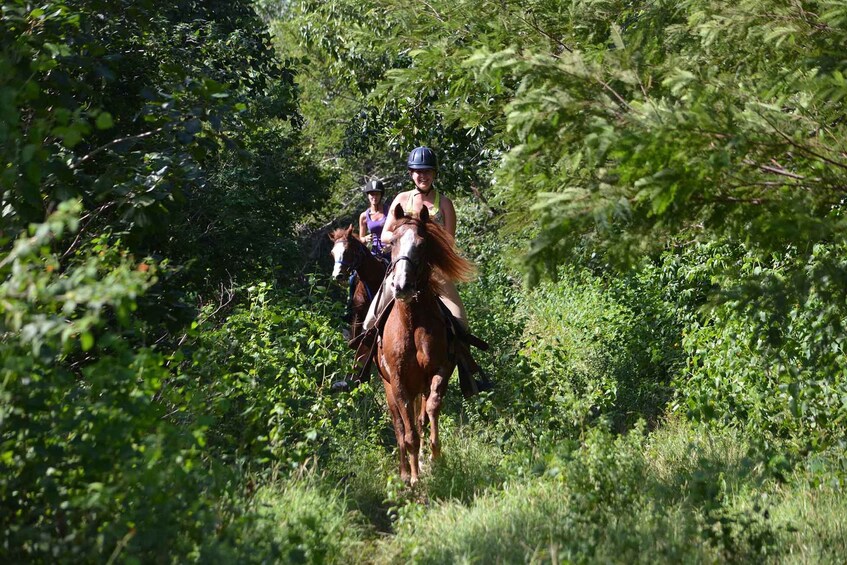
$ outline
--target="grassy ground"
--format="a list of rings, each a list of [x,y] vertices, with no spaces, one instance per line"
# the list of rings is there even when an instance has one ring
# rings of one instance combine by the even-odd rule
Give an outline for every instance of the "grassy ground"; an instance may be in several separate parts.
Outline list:
[[[623,437],[600,431],[589,432],[572,448],[552,448],[543,454],[526,451],[523,460],[475,434],[473,428],[448,417],[444,430],[445,459],[428,469],[421,483],[410,490],[397,481],[394,456],[388,444],[360,448],[358,468],[350,468],[344,477],[311,475],[262,489],[256,499],[263,520],[255,535],[276,540],[275,556],[300,562],[441,563],[679,562],[694,563],[738,562],[837,563],[847,554],[847,531],[843,523],[847,505],[837,482],[820,480],[830,474],[819,461],[815,471],[801,464],[786,476],[775,474],[750,443],[735,433],[693,428],[684,422],[669,422],[650,434],[637,430]]]

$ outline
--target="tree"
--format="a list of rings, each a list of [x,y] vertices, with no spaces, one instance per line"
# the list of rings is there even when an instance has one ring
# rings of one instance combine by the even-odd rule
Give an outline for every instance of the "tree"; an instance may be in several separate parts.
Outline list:
[[[207,293],[231,277],[245,283],[258,273],[273,274],[283,250],[293,247],[295,222],[320,200],[321,178],[297,148],[299,122],[293,76],[275,56],[263,26],[247,2],[185,0],[165,5],[155,1],[48,0],[37,5],[21,0],[3,1],[0,34],[0,313],[0,498],[0,555],[11,561],[106,561],[126,554],[154,562],[195,552],[220,524],[221,485],[233,475],[202,452],[209,423],[203,388],[186,375],[190,325],[199,318],[187,296]]]

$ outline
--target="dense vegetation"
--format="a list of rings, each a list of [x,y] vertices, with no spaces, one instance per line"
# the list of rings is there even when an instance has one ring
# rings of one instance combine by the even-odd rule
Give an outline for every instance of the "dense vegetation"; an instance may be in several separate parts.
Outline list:
[[[269,0],[112,0],[3,0],[0,20],[0,553],[4,562],[588,562],[723,561],[838,562],[847,550],[843,524],[847,406],[847,245],[843,212],[847,173],[847,9],[842,2],[711,1]],[[494,346],[481,360],[498,385],[470,401],[450,396],[443,425],[445,458],[412,490],[397,481],[393,439],[377,381],[333,397],[328,385],[351,369],[352,356],[341,336],[344,291],[328,284],[327,228],[348,223],[364,204],[357,188],[374,176],[396,191],[406,186],[404,154],[419,143],[434,146],[441,158],[438,186],[458,202],[460,247],[479,265],[479,278],[461,289],[474,329]]]

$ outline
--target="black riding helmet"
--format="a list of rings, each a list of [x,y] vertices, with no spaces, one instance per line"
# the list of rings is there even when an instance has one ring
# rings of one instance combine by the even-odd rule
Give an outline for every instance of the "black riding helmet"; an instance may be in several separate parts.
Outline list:
[[[433,150],[428,147],[422,146],[412,150],[408,157],[407,164],[408,169],[415,170],[432,169],[437,171],[438,165],[437,158]]]
[[[374,192],[384,193],[384,186],[381,180],[372,180],[368,181],[362,190],[365,194],[369,193]]]

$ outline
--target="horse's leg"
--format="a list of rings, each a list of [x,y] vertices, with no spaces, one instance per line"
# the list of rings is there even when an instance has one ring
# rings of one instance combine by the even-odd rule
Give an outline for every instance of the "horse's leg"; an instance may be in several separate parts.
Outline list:
[[[420,438],[418,433],[415,409],[417,398],[408,399],[407,395],[401,393],[398,386],[392,385],[395,395],[395,402],[401,417],[404,430],[404,434],[403,438],[405,445],[405,453],[409,456],[409,461],[405,464],[410,467],[411,477],[410,483],[413,485],[418,482]]]
[[[410,480],[410,472],[405,441],[405,431],[403,419],[397,402],[395,398],[395,394],[392,386],[384,381],[385,390],[387,403],[391,414],[394,430],[399,452],[399,463],[401,479],[407,484]]]
[[[356,285],[351,308],[352,313],[351,320],[351,339],[356,338],[363,330],[363,324],[369,306],[369,302],[367,298],[367,292],[364,284],[359,277]]]
[[[432,379],[430,387],[430,393],[426,402],[426,411],[429,418],[430,428],[430,458],[433,462],[441,456],[441,452],[438,425],[438,419],[444,395],[446,391],[447,378],[441,374],[436,374]]]
[[[428,419],[427,417],[426,404],[427,400],[424,395],[419,395],[416,407],[418,435],[420,439],[423,437],[423,433]],[[419,460],[422,470],[422,464],[424,443],[421,440],[420,445],[419,456]]]

